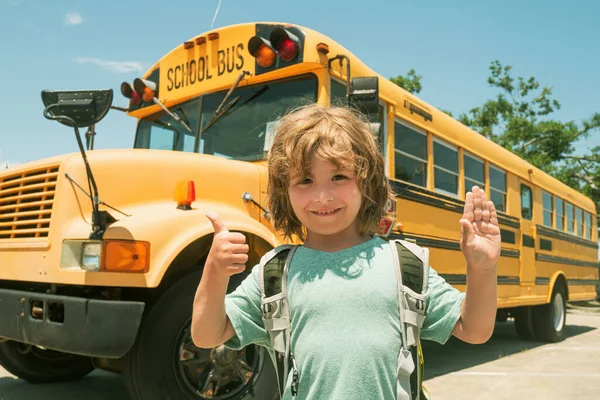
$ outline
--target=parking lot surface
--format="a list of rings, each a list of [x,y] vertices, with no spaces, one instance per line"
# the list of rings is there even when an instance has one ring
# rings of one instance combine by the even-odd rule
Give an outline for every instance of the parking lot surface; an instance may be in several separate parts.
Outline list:
[[[497,400],[526,400],[600,399],[600,306],[597,302],[570,308],[567,318],[566,340],[556,344],[549,344],[520,340],[514,332],[514,325],[512,321],[497,323],[494,335],[485,345],[468,345],[453,338],[444,346],[424,341],[426,369],[425,384],[434,400],[458,399]],[[0,400],[128,400],[121,376],[97,370],[79,382],[35,385],[16,379],[0,367]]]

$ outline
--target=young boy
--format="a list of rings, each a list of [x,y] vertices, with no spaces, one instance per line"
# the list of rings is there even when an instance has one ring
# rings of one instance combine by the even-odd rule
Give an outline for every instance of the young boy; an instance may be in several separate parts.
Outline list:
[[[390,244],[375,235],[381,219],[386,218],[385,203],[394,196],[385,176],[384,160],[366,123],[350,109],[312,105],[289,114],[279,121],[268,157],[269,167],[269,206],[274,227],[288,237],[296,235],[304,242],[294,254],[288,273],[287,288],[291,318],[291,346],[299,373],[298,399],[329,400],[340,399],[396,399],[398,358],[402,342],[396,277]],[[461,225],[461,248],[467,264],[467,290],[465,295],[450,286],[430,267],[425,319],[421,331],[421,338],[445,343],[451,334],[468,343],[483,343],[492,335],[497,303],[496,266],[500,251],[500,234],[495,208],[478,186],[467,194]],[[270,347],[270,341],[261,319],[258,267],[251,273],[234,292],[226,296],[229,277],[245,270],[248,249],[243,234],[229,232],[216,214],[208,213],[214,228],[215,236],[195,299],[192,326],[192,337],[196,346],[208,348],[224,343],[229,347],[240,348],[252,343]],[[283,399],[291,399],[289,382]]]

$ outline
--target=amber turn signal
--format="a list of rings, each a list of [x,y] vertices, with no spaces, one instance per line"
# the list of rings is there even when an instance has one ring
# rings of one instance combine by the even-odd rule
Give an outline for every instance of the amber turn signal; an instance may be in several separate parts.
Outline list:
[[[137,272],[144,273],[149,271],[150,249],[150,243],[139,241],[130,241],[108,240],[104,242],[104,254],[102,258],[102,264],[101,271],[112,272]]]

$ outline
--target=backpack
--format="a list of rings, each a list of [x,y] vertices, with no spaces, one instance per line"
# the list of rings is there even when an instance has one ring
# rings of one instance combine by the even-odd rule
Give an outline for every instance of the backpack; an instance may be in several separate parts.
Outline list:
[[[429,395],[422,385],[424,364],[419,337],[425,314],[426,294],[428,288],[429,252],[427,248],[422,248],[411,242],[403,240],[390,240],[398,284],[398,291],[402,336],[402,345],[398,361],[397,400],[428,400]],[[269,335],[274,354],[273,361],[277,375],[280,397],[284,394],[290,369],[292,373],[291,392],[295,398],[298,390],[299,375],[294,356],[290,348],[290,337],[291,325],[287,297],[287,275],[292,258],[297,246],[293,245],[281,245],[262,256],[259,266],[259,280],[261,296],[261,309],[264,326]]]

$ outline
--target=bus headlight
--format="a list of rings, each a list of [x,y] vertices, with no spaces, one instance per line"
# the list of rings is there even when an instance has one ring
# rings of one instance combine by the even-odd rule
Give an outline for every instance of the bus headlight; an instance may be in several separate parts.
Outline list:
[[[117,272],[140,273],[148,272],[150,259],[150,243],[141,241],[121,240],[105,240],[101,241],[93,240],[65,240],[63,243],[60,266],[62,269],[81,270],[93,272]]]
[[[84,242],[82,245],[82,251],[81,260],[80,264],[82,269],[93,271],[100,271],[102,248],[102,242]]]
[[[62,248],[61,261],[60,265],[62,269],[74,269],[78,270],[82,269],[88,271],[98,271],[100,270],[102,254],[102,241],[82,240],[64,240]]]

